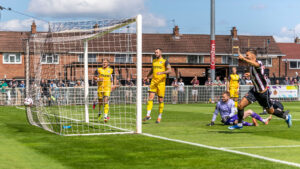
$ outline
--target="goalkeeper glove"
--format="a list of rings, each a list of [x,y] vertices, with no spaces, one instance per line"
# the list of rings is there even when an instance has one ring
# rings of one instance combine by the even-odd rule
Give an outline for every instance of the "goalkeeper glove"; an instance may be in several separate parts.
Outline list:
[[[226,117],[222,118],[221,122],[223,123],[227,122],[227,120],[231,117],[229,116],[224,116]]]
[[[207,126],[213,126],[214,124],[213,120],[212,123],[211,121],[208,125],[207,123]]]

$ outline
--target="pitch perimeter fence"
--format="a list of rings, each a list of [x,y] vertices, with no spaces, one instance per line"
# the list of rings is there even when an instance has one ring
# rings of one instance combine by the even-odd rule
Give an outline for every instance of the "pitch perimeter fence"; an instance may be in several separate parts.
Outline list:
[[[213,103],[219,100],[222,93],[226,90],[225,86],[199,86],[195,87],[191,86],[185,86],[183,90],[178,90],[171,86],[166,86],[164,102],[168,104],[180,104],[203,103]],[[84,88],[68,87],[58,87],[52,89],[50,95],[52,104],[57,105],[84,105]],[[132,87],[122,86],[111,92],[110,100],[110,104],[136,104],[136,87]],[[0,105],[23,105],[25,97],[25,88],[9,88],[0,91]],[[270,91],[273,92],[273,98],[277,99],[281,101],[300,101],[300,92],[298,86],[280,86],[270,86],[271,89],[276,88]],[[89,103],[97,102],[97,87],[89,87]],[[239,100],[249,91],[249,89],[253,86],[247,85],[241,85],[239,91]],[[142,102],[146,103],[147,101],[149,87],[143,87],[143,93]],[[47,98],[41,94],[38,94],[34,96],[30,96],[34,100],[38,100],[42,99],[46,102]],[[292,92],[292,94],[280,95],[280,91],[281,93],[283,87],[286,91],[284,92]],[[274,97],[274,93],[278,96],[279,97]],[[157,102],[157,96],[154,101]],[[293,92],[288,90],[293,89]]]

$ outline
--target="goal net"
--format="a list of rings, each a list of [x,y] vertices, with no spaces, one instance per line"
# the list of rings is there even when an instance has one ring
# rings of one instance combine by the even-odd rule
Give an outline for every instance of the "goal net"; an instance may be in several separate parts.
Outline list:
[[[32,98],[33,104],[26,109],[27,117],[30,124],[38,126],[44,129],[57,134],[69,136],[76,135],[92,135],[111,134],[134,133],[141,133],[141,68],[141,15],[134,18],[117,20],[111,19],[107,19],[91,21],[61,22],[55,22],[49,23],[49,28],[48,32],[39,32],[33,35],[27,42],[26,73],[27,85],[26,96]],[[103,69],[103,60],[108,61],[109,67]]]

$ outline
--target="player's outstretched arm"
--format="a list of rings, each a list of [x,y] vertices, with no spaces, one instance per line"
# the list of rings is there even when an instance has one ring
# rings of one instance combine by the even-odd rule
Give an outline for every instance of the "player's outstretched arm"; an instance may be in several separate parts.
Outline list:
[[[211,126],[215,124],[214,123],[219,112],[218,102],[217,105],[213,114],[213,116],[211,121],[208,125],[207,123],[207,126]]]
[[[240,54],[238,58],[244,62],[245,62],[251,65],[251,66],[258,67],[260,66],[260,64],[253,60],[248,59],[243,56]]]

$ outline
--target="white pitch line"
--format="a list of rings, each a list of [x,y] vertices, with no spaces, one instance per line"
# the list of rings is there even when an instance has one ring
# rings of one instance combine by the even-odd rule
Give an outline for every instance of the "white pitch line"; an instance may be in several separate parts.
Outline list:
[[[300,147],[300,145],[282,145],[280,146],[256,146],[242,147],[222,147],[220,148],[231,149],[252,149],[267,148],[289,148]]]
[[[267,157],[266,157],[259,155],[248,153],[239,151],[227,149],[226,148],[210,146],[202,144],[185,141],[181,140],[168,138],[166,137],[158,136],[146,133],[142,133],[142,135],[144,135],[150,137],[156,138],[169,141],[173,141],[174,142],[186,144],[195,146],[200,147],[216,150],[238,154],[248,156],[255,158],[262,159],[268,161],[284,164],[291,166],[299,167],[300,169],[300,164],[298,163],[291,162],[275,159]]]

